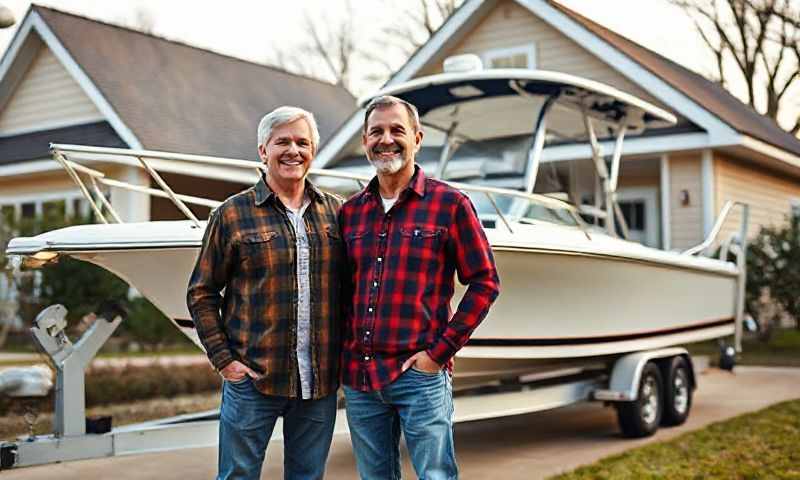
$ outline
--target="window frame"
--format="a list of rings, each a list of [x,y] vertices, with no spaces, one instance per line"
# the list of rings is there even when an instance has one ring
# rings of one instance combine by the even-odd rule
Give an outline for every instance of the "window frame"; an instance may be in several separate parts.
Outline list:
[[[495,48],[484,51],[481,58],[485,68],[490,69],[495,67],[491,66],[492,61],[499,58],[510,57],[521,54],[526,54],[528,65],[524,68],[531,69],[537,69],[536,43],[531,43],[515,46]]]

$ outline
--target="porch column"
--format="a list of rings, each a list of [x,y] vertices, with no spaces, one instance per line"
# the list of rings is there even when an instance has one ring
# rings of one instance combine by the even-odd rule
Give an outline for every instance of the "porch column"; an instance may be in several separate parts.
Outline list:
[[[134,192],[120,188],[111,188],[111,204],[124,222],[145,222],[150,220],[150,196],[145,194]],[[131,184],[145,186],[150,186],[149,177],[146,172],[139,168],[131,166],[127,166],[122,169],[118,175],[112,176],[120,180]]]
[[[715,210],[714,193],[714,176],[713,153],[711,149],[706,149],[702,151],[701,164],[702,211],[702,216],[703,240],[707,237],[713,227],[716,213]]]
[[[671,194],[669,168],[669,155],[663,154],[660,158],[660,177],[661,229],[661,246],[663,250],[671,250]]]

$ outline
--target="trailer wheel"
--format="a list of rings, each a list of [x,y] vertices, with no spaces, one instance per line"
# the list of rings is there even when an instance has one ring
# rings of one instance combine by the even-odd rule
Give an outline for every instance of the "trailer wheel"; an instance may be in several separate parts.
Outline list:
[[[661,372],[654,362],[648,362],[643,368],[640,379],[637,400],[629,402],[621,402],[616,404],[619,425],[624,436],[636,438],[650,436],[657,430],[661,420],[663,409],[663,384]]]
[[[676,356],[670,360],[665,371],[664,408],[661,424],[667,426],[673,426],[683,424],[688,417],[692,403],[692,396],[693,390],[692,386],[689,366],[687,360],[681,356]]]

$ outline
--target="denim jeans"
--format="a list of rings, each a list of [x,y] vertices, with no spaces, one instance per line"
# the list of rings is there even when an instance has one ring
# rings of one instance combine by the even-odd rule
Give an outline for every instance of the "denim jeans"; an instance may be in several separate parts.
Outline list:
[[[420,480],[456,479],[458,475],[453,442],[452,420],[453,410],[451,375],[443,370],[435,374],[427,373],[411,368],[389,385],[378,391],[362,392],[345,386],[347,416],[358,472],[363,480],[396,480],[401,478],[399,441],[402,430],[410,455],[411,461]]]
[[[332,394],[321,399],[313,400],[264,395],[256,389],[251,380],[247,378],[239,383],[224,381],[219,426],[219,467],[218,479],[259,479],[267,446],[278,417],[283,416],[284,454],[284,479],[322,479],[332,438],[336,414],[336,395]]]

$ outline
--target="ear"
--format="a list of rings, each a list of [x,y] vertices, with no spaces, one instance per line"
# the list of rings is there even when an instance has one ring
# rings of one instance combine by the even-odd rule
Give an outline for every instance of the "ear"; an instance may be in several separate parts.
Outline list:
[[[266,148],[264,144],[263,143],[258,146],[258,150],[259,158],[260,158],[262,162],[266,164],[268,158]]]
[[[367,148],[367,137],[366,133],[362,131],[361,139],[362,145],[362,147],[366,154]]]
[[[420,128],[415,134],[415,153],[419,151],[421,147],[422,141],[424,137],[424,133]]]

